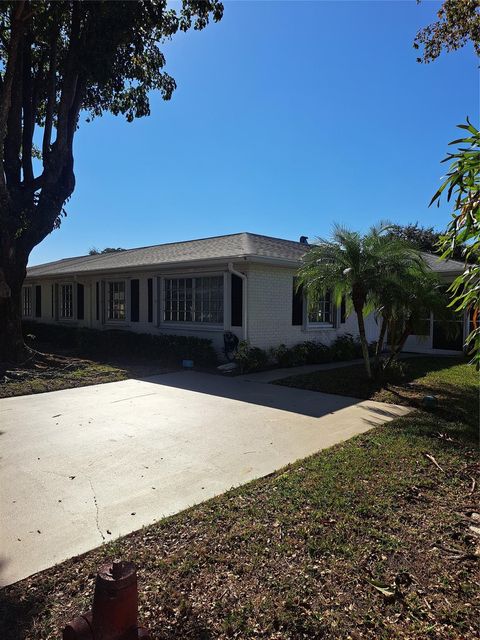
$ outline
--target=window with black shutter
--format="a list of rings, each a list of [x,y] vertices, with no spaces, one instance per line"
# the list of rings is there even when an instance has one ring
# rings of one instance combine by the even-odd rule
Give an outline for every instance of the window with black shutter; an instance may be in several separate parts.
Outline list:
[[[303,300],[304,296],[302,287],[297,288],[298,279],[294,276],[293,281],[292,306],[292,325],[303,325]]]
[[[35,317],[40,318],[42,314],[42,300],[41,296],[42,292],[42,288],[41,285],[36,285],[35,290]]]
[[[242,326],[243,307],[243,279],[232,273],[231,280],[231,326],[240,327]]]
[[[147,285],[147,305],[148,321],[149,323],[153,322],[153,280],[152,278],[148,278]]]
[[[82,320],[84,319],[84,285],[79,283],[77,283],[77,319]]]
[[[130,283],[130,320],[133,322],[139,322],[139,279],[132,279]]]
[[[100,299],[99,282],[96,282],[96,288],[95,286],[96,294],[95,302],[96,306],[96,320],[99,321],[100,317]]]

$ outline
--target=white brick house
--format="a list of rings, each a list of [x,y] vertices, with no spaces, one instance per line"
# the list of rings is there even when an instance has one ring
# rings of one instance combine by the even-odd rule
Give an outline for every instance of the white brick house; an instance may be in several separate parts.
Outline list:
[[[316,340],[328,345],[339,335],[346,333],[358,334],[355,314],[346,317],[344,308],[336,307],[328,296],[313,308],[295,292],[294,278],[307,247],[304,243],[247,233],[240,233],[204,239],[159,245],[114,253],[70,258],[28,268],[22,298],[24,319],[99,329],[122,329],[139,332],[193,335],[211,339],[218,350],[222,350],[224,333],[230,331],[254,346],[269,348],[283,343],[290,346],[306,340]],[[431,317],[428,336],[419,339],[409,338],[409,350],[431,351],[434,347],[434,321]],[[446,275],[451,279],[463,266],[459,263],[437,263],[436,258],[429,256],[431,267],[438,271],[450,265]],[[368,340],[373,341],[377,338],[378,330],[374,317],[370,315],[366,324]],[[461,350],[463,339],[459,344],[449,345]]]

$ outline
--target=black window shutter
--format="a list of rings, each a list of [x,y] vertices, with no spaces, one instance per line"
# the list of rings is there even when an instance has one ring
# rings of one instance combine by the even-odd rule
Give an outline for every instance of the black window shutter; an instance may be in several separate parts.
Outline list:
[[[42,314],[42,301],[41,299],[42,289],[41,285],[36,285],[35,290],[35,317],[40,318]]]
[[[148,278],[147,285],[147,294],[148,298],[147,302],[148,312],[148,321],[149,323],[153,322],[153,280],[152,278]]]
[[[303,290],[301,287],[297,289],[297,279],[295,276],[293,279],[292,312],[292,324],[297,326],[303,324]]]
[[[346,322],[346,297],[342,295],[340,310],[340,321],[342,324]]]
[[[77,283],[77,319],[82,320],[84,319],[84,285],[79,283]]]
[[[96,296],[95,300],[96,304],[96,320],[99,321],[100,317],[99,313],[100,305],[100,297],[99,286],[99,282],[96,282]]]
[[[132,279],[130,282],[130,320],[133,322],[139,322],[139,279]]]
[[[243,305],[243,279],[232,273],[231,280],[231,326],[240,327],[242,326]]]

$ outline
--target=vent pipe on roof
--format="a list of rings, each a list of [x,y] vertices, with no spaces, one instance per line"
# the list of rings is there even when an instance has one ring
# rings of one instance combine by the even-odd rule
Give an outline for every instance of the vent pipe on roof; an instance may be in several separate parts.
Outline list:
[[[301,235],[303,236],[300,236],[299,242],[302,244],[308,245],[308,238],[309,237]]]

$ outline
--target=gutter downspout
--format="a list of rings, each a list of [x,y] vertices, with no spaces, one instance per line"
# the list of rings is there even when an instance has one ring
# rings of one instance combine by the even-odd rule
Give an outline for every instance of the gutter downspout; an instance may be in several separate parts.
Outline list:
[[[229,262],[228,265],[228,271],[232,274],[237,276],[241,278],[243,283],[242,292],[242,307],[243,315],[242,319],[243,331],[243,340],[247,341],[248,337],[247,323],[248,315],[247,303],[248,299],[247,292],[247,285],[248,281],[246,275],[238,271],[233,268],[233,263]]]

